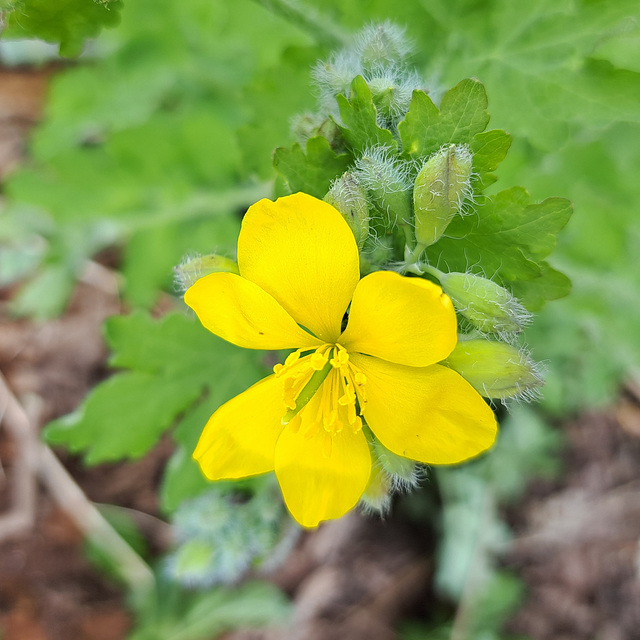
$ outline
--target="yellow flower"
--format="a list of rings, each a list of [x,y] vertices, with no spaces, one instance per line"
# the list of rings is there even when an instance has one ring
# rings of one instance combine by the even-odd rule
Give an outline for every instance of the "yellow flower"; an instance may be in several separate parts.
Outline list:
[[[396,454],[429,464],[452,464],[472,457],[492,446],[497,428],[494,414],[480,396],[458,373],[437,363],[445,359],[457,345],[456,317],[451,301],[436,284],[386,271],[375,272],[359,280],[359,255],[354,236],[339,212],[327,203],[300,192],[273,202],[265,199],[250,207],[244,219],[238,242],[238,273],[214,273],[198,280],[185,294],[185,302],[194,310],[205,327],[225,340],[245,348],[274,350],[297,349],[267,377],[219,408],[208,421],[193,456],[210,480],[246,477],[275,470],[288,509],[302,526],[313,527],[323,520],[339,517],[355,506],[367,486],[371,472],[371,452],[361,425],[363,419],[383,445]],[[348,308],[348,322],[344,332],[341,327]]]

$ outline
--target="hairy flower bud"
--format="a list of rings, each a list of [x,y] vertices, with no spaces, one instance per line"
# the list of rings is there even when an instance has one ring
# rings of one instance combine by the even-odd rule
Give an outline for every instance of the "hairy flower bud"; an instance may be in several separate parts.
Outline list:
[[[355,173],[361,185],[367,190],[370,200],[382,214],[384,226],[388,228],[408,222],[411,214],[411,187],[407,177],[408,169],[405,164],[395,161],[390,155],[388,150],[383,145],[365,149],[361,157],[356,160],[357,171]]]
[[[504,399],[516,396],[526,399],[536,398],[538,388],[542,386],[543,382],[538,366],[525,351],[503,342],[475,339],[459,341],[456,347],[444,363],[459,373],[484,397],[494,399]]]
[[[421,169],[415,181],[413,194],[415,222],[415,233],[417,242],[428,247],[440,239],[455,214],[460,212],[464,201],[470,194],[470,181],[472,173],[472,155],[467,145],[447,145],[431,156]]]
[[[180,264],[174,267],[174,277],[177,289],[181,291],[185,291],[199,279],[212,273],[219,272],[226,272],[239,274],[238,266],[235,261],[225,257],[214,254],[210,254],[202,256],[193,256],[184,258]]]
[[[376,69],[382,66],[395,66],[403,64],[413,48],[406,36],[405,29],[388,21],[367,26],[358,34],[355,46],[355,51],[359,57],[364,70]]]
[[[531,321],[531,315],[507,289],[488,279],[469,273],[457,273],[439,273],[440,284],[445,292],[452,300],[458,312],[479,330],[490,333],[506,334],[519,332]]]
[[[336,208],[346,220],[354,235],[359,248],[362,249],[369,234],[369,210],[365,191],[358,181],[357,176],[350,172],[346,172],[339,178],[333,182],[329,191],[323,199]]]

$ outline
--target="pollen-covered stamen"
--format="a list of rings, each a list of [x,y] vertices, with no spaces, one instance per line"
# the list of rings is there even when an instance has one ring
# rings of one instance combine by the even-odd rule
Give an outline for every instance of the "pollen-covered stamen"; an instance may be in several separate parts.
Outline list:
[[[291,354],[283,365],[274,368],[277,377],[284,377],[283,398],[286,408],[282,421],[296,434],[302,428],[301,434],[308,439],[315,438],[321,430],[325,432],[322,448],[323,455],[330,456],[332,449],[332,438],[346,427],[356,433],[362,429],[362,411],[366,403],[366,378],[360,369],[353,364],[346,349],[341,345],[324,345],[313,352],[303,356],[301,351]],[[307,406],[313,397],[317,398],[312,404]]]

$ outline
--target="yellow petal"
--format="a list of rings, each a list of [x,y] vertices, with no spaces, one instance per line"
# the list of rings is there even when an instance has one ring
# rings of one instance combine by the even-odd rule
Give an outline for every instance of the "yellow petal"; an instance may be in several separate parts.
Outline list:
[[[342,320],[359,277],[359,258],[357,246],[352,232],[340,213],[330,205],[307,194],[299,193],[272,201],[264,199],[250,207],[244,218],[238,242],[238,262],[241,275],[257,284],[274,297],[298,323],[326,342],[335,342],[340,333]]]
[[[202,324],[213,333],[230,342],[244,348],[274,350],[291,348],[314,347],[321,343],[298,325],[274,298],[252,282],[232,273],[213,273],[198,280],[186,292],[184,297],[185,303],[195,311]]]
[[[457,343],[457,327],[455,311],[450,300],[437,285],[419,278],[407,278],[390,271],[378,271],[364,277],[357,285],[349,314],[348,326],[338,341],[348,350],[375,356],[391,362],[418,367],[422,367],[441,361],[451,353]]]
[[[211,480],[238,478],[265,473],[274,469],[274,453],[277,440],[283,428],[281,422],[284,406],[282,398],[283,390],[282,380],[271,375],[221,406],[211,417],[206,425],[195,450],[193,456],[199,463],[204,474]]]
[[[376,358],[354,354],[351,359],[355,365],[361,368],[367,378],[364,414],[368,424],[382,444],[396,454],[428,464],[453,464],[473,457],[489,448],[495,440],[497,429],[494,413],[475,390],[456,372],[437,364],[422,368],[409,367],[390,363]]]
[[[368,444],[362,431],[355,434],[349,427],[332,436],[321,427],[311,438],[307,436],[311,415],[317,415],[318,402],[314,399],[304,410],[302,424],[296,432],[288,427],[284,429],[276,445],[275,470],[287,507],[295,519],[304,527],[314,527],[324,520],[340,517],[355,506],[366,488],[371,470],[371,462]]]

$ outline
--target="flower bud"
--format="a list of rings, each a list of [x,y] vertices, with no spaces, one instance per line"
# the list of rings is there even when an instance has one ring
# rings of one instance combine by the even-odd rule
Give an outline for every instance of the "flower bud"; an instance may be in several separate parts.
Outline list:
[[[403,71],[397,68],[384,69],[380,74],[367,79],[367,83],[372,93],[372,99],[378,114],[378,125],[388,128],[404,118],[409,108],[414,90],[422,87],[422,82],[418,74]]]
[[[459,341],[454,350],[444,363],[459,373],[485,398],[500,399],[517,396],[526,399],[537,398],[537,390],[544,384],[538,367],[525,350],[520,350],[507,343],[477,339]]]
[[[388,476],[379,465],[374,462],[366,489],[360,499],[361,504],[367,512],[383,514],[387,513],[391,505],[391,484]]]
[[[212,273],[219,272],[226,272],[239,274],[238,266],[235,261],[225,257],[214,254],[209,254],[203,256],[187,257],[178,265],[174,269],[174,277],[177,289],[181,291],[185,291],[199,279]]]
[[[413,195],[415,222],[415,233],[417,242],[428,247],[440,239],[455,214],[460,212],[464,201],[470,194],[470,181],[472,173],[472,155],[467,145],[449,145],[443,147],[428,159],[415,179]]]
[[[333,182],[329,191],[323,199],[336,208],[346,220],[354,235],[359,249],[362,249],[369,234],[369,210],[365,191],[354,174],[350,172],[346,172],[339,178]]]
[[[442,287],[445,292],[452,300],[458,312],[478,329],[485,332],[502,334],[519,332],[531,321],[531,315],[507,289],[488,279],[469,273],[442,273],[438,275]]]
[[[389,228],[410,221],[411,212],[411,187],[407,177],[408,171],[407,165],[396,161],[391,157],[388,150],[381,145],[365,149],[361,157],[356,160],[357,176],[360,183],[366,190],[371,201],[382,214],[384,227]]]
[[[412,52],[412,47],[407,38],[405,29],[387,21],[382,23],[367,26],[358,34],[355,46],[355,51],[358,55],[365,70],[374,70],[382,66],[396,67],[404,63],[407,57]]]
[[[396,454],[387,449],[379,440],[374,439],[372,447],[374,456],[382,469],[386,473],[390,480],[392,490],[406,490],[417,485],[418,479],[417,465],[415,461]]]

